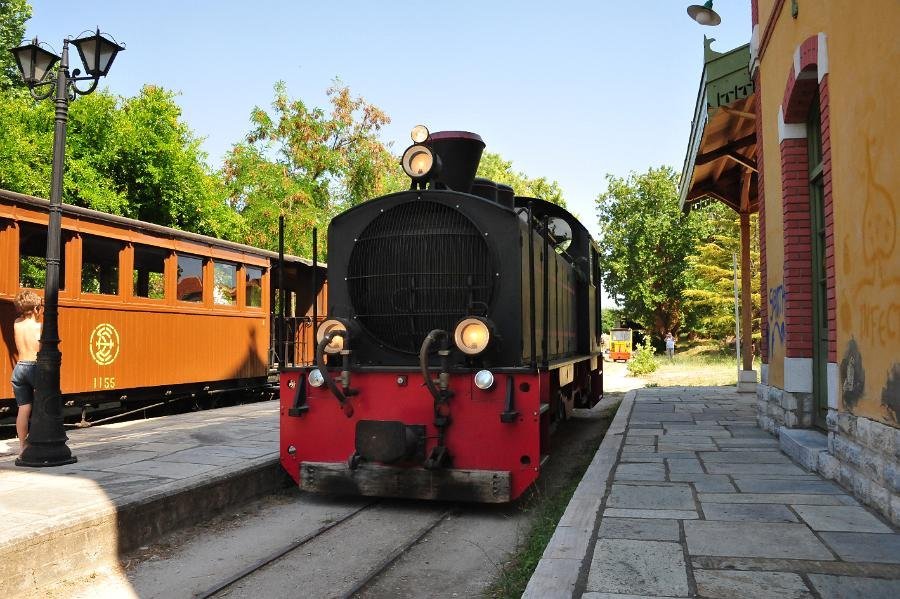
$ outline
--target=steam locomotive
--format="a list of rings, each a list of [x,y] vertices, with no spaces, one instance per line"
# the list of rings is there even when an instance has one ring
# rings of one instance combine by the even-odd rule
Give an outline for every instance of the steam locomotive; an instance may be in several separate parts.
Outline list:
[[[431,132],[421,125],[412,130],[413,144],[403,153],[402,166],[412,182],[409,190],[372,199],[333,218],[328,231],[328,315],[317,330],[316,366],[283,369],[280,375],[280,461],[302,489],[316,492],[502,503],[517,499],[535,481],[550,454],[550,432],[577,407],[593,406],[602,396],[602,380],[599,252],[587,230],[566,209],[541,199],[516,196],[511,187],[474,177],[485,145],[478,134],[459,131]]]

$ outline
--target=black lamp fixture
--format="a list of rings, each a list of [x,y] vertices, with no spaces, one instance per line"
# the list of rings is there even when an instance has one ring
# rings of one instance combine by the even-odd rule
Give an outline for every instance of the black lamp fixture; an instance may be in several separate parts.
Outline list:
[[[36,38],[30,43],[11,49],[26,84],[33,98],[40,101],[55,94],[55,119],[46,257],[46,270],[44,303],[45,311],[36,368],[34,401],[27,444],[16,462],[17,466],[36,467],[59,466],[77,461],[66,444],[67,439],[63,423],[60,378],[62,356],[59,350],[58,306],[62,199],[66,129],[69,103],[79,95],[89,94],[96,89],[100,77],[106,75],[116,55],[125,48],[100,34],[99,28],[94,35],[89,34],[74,40],[64,38],[61,57],[44,49]],[[88,75],[82,76],[79,68],[69,73],[68,49],[70,42],[76,46]],[[88,89],[80,89],[76,84],[80,81],[90,81]],[[51,76],[51,71],[58,61],[55,76]],[[46,92],[35,91],[47,87]]]
[[[32,88],[43,80],[56,63],[60,60],[59,56],[41,47],[37,38],[34,38],[31,43],[20,46],[10,50],[13,54],[22,75],[24,81],[29,88]]]
[[[718,26],[721,22],[721,16],[713,10],[713,0],[708,0],[702,5],[692,5],[687,8],[688,15],[698,23],[707,26]]]
[[[125,49],[124,47],[102,36],[98,28],[95,34],[79,38],[72,41],[79,53],[87,74],[91,77],[97,78],[102,76],[106,76],[118,52]]]

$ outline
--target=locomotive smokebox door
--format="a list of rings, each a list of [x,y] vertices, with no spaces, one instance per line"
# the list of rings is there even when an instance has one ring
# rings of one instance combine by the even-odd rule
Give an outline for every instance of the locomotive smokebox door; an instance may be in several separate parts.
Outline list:
[[[409,459],[424,458],[425,438],[425,425],[406,425],[399,421],[388,421],[360,420],[356,426],[356,438],[355,445],[357,454],[365,460],[386,463]]]

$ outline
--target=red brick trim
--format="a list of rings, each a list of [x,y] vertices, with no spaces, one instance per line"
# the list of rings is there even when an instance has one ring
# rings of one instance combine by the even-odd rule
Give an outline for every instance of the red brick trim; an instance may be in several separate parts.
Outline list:
[[[812,267],[807,140],[803,138],[787,139],[781,142],[782,183],[782,210],[784,221],[784,289],[789,298],[785,312],[786,343],[785,352],[786,357],[811,357],[813,340],[812,321]],[[834,229],[830,132],[829,90],[827,73],[818,82],[819,38],[817,34],[806,39],[798,49],[800,73],[794,72],[798,64],[793,65],[786,84],[782,106],[784,123],[804,123],[817,90],[820,102],[823,156],[825,231],[826,302],[829,334],[828,362],[836,362],[836,315]]]

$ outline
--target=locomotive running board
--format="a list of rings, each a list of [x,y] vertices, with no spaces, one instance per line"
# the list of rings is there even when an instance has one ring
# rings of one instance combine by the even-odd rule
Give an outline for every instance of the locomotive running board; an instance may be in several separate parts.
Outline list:
[[[332,494],[350,494],[354,495],[481,502],[486,503],[505,503],[510,501],[510,471],[471,470],[453,469],[427,470],[423,468],[404,468],[362,463],[352,471],[346,464],[327,462],[303,462],[300,469],[300,488],[307,491]]]

